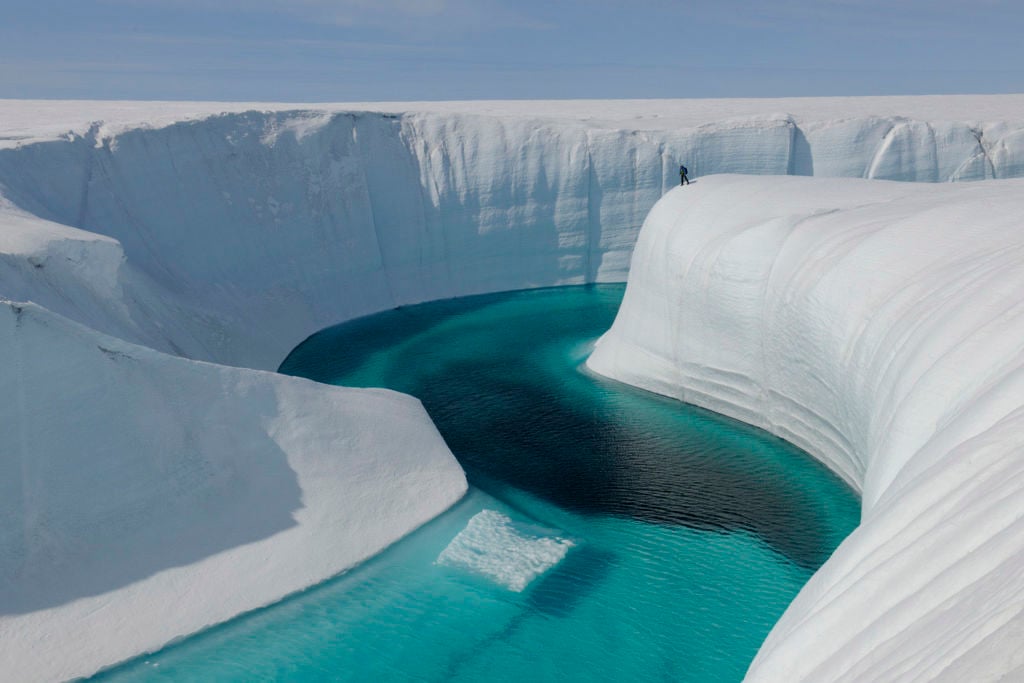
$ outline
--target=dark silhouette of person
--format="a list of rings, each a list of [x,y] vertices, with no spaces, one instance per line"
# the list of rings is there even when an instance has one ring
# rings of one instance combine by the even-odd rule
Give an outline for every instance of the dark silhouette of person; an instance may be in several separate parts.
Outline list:
[[[684,165],[680,165],[679,171],[681,180],[680,184],[681,186],[685,184],[688,185],[690,182],[688,178],[688,169]]]

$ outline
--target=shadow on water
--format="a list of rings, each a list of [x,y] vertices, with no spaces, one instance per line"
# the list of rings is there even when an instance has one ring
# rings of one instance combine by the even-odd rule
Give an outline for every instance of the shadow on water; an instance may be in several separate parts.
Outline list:
[[[478,642],[470,649],[455,656],[449,661],[445,678],[450,681],[458,678],[460,670],[473,660],[487,655],[498,642],[513,643],[523,625],[535,619],[537,614],[557,619],[568,619],[577,607],[595,593],[600,592],[602,583],[615,567],[615,554],[602,549],[585,546],[570,550],[564,559],[540,577],[528,589],[525,608],[507,623],[501,630]]]
[[[594,592],[600,589],[601,584],[614,568],[616,557],[612,552],[585,545],[578,548],[573,548],[560,563],[536,580],[527,597],[527,603],[531,611],[555,617],[568,617],[578,605]]]
[[[708,415],[694,423],[712,434],[690,434],[674,425],[651,419],[625,424],[616,423],[624,415],[618,406],[578,406],[566,403],[558,394],[535,385],[498,381],[491,372],[472,363],[453,363],[448,369],[468,396],[492,395],[489,401],[474,401],[473,419],[466,421],[462,402],[435,396],[430,384],[422,384],[409,393],[419,396],[473,483],[487,489],[487,479],[496,479],[580,514],[624,516],[651,523],[680,525],[713,532],[751,531],[801,567],[816,569],[830,555],[829,530],[814,510],[814,503],[769,463],[735,453],[746,446],[739,439],[714,439],[714,429],[722,430],[724,418]],[[640,402],[660,403],[654,396],[634,396]],[[674,405],[671,409],[695,410]]]
[[[110,681],[247,680],[342,681],[573,681],[618,680],[739,681],[767,633],[817,565],[857,522],[857,499],[834,475],[789,444],[743,424],[579,371],[588,344],[610,326],[623,292],[621,285],[517,292],[411,307],[363,319],[310,337],[280,368],[284,372],[354,386],[384,386],[419,395],[474,485],[464,501],[356,570],[305,593],[120,667],[102,677]],[[480,561],[451,565],[438,559],[484,510],[508,516],[513,525],[523,524],[526,545],[482,528],[468,545]],[[522,576],[523,567],[540,569],[520,593],[497,577]],[[549,545],[555,537],[576,543],[551,565]]]
[[[752,532],[801,568],[815,569],[825,561],[835,544],[830,521],[820,508],[818,486],[801,487],[790,474],[793,466],[824,469],[796,448],[764,432],[722,416],[576,371],[565,350],[592,340],[610,327],[622,296],[623,286],[585,286],[479,296],[407,307],[332,328],[310,338],[289,356],[280,371],[334,383],[393,388],[419,397],[473,484],[500,496],[493,481],[523,490],[571,511],[587,515],[607,515],[723,533],[741,531]]]
[[[437,326],[513,297],[517,292],[506,292],[489,295],[463,297],[417,305],[401,306],[385,312],[358,318],[313,334],[289,353],[279,368],[281,373],[315,379],[320,382],[342,384],[342,379],[360,368],[371,356],[401,344],[404,340],[428,332]],[[381,316],[387,316],[386,328],[401,328],[402,336],[381,335]],[[338,353],[320,353],[330,347],[338,348]],[[310,353],[311,347],[318,352]]]

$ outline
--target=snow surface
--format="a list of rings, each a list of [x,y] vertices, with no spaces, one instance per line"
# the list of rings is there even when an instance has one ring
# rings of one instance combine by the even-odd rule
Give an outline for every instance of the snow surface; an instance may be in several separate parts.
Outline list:
[[[0,147],[64,138],[70,133],[82,136],[93,126],[110,135],[136,128],[157,128],[184,121],[195,121],[222,113],[308,111],[325,113],[366,112],[397,114],[473,114],[504,119],[519,118],[585,122],[588,126],[629,130],[665,130],[713,125],[732,118],[756,118],[778,112],[804,123],[826,123],[854,119],[885,118],[896,120],[983,122],[1020,121],[1024,118],[1024,94],[1016,95],[962,95],[796,98],[617,100],[518,100],[344,103],[195,102],[183,101],[118,101],[0,100]]]
[[[692,170],[694,198],[722,181],[703,177],[720,172],[888,178],[934,182],[1024,176],[1024,96],[929,98],[428,103],[307,105],[206,103],[0,101],[0,299],[3,303],[4,349],[15,359],[0,369],[4,434],[18,434],[17,447],[0,451],[5,529],[0,535],[0,661],[19,678],[82,675],[321,580],[364,559],[450,505],[465,489],[465,478],[420,407],[392,394],[349,391],[199,361],[272,370],[300,340],[329,324],[406,303],[504,289],[625,279],[640,224],[656,201],[677,183],[680,162]],[[879,496],[906,471],[898,459],[874,466],[836,459],[832,464]],[[944,184],[927,189],[938,200],[968,191]],[[938,220],[957,214],[970,227],[974,218],[945,203]],[[309,472],[331,470],[322,481]]]
[[[308,587],[376,553],[456,502],[467,489],[463,473],[417,399],[390,391],[337,388],[271,373],[189,361],[102,335],[33,304],[0,305],[0,332],[6,361],[0,365],[0,392],[9,401],[0,418],[5,444],[0,462],[0,660],[5,681],[62,680],[85,674]]]
[[[637,244],[626,294],[614,326],[598,343],[587,365],[605,375],[742,419],[792,441],[829,464],[862,492],[862,523],[808,583],[773,630],[747,674],[750,681],[989,680],[1024,672],[1024,396],[1024,179],[948,185],[822,179],[719,176],[668,193],[650,212]]]

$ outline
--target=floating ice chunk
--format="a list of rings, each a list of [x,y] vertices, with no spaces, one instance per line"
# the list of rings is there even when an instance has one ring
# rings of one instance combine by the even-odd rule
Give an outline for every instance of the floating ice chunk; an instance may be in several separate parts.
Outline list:
[[[514,523],[508,516],[493,510],[483,510],[472,518],[467,525],[438,556],[437,564],[460,567],[481,575],[515,592],[521,592],[534,579],[562,560],[574,542],[555,536],[544,536],[540,529]]]

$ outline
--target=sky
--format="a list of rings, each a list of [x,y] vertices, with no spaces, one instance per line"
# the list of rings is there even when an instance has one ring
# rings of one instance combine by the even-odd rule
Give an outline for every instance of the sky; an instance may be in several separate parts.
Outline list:
[[[667,0],[123,0],[0,0],[0,98],[160,99],[313,102],[496,99],[756,97],[1024,92],[1024,0]]]

